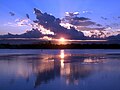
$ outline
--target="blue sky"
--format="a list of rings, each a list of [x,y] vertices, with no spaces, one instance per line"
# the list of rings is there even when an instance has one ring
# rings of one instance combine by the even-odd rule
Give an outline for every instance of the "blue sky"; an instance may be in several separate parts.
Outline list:
[[[21,27],[14,27],[7,25],[8,21],[10,23],[14,23],[15,20],[19,18],[26,18],[25,14],[29,14],[31,19],[34,20],[35,20],[35,15],[33,13],[33,8],[37,8],[41,10],[42,12],[46,12],[52,14],[56,17],[60,17],[59,18],[63,17],[65,12],[76,12],[74,11],[80,12],[80,15],[83,16],[91,18],[92,20],[96,22],[105,24],[106,23],[111,23],[115,22],[119,23],[119,21],[114,21],[113,17],[117,17],[120,16],[120,5],[119,7],[120,0],[0,0],[0,34],[7,34],[8,32],[13,33],[21,33],[25,32],[26,29],[30,29],[30,28],[25,26]],[[110,20],[106,21],[104,21],[99,17],[103,17],[110,18]],[[9,12],[14,12],[15,14],[15,16],[10,16]],[[91,13],[83,13],[83,11],[87,11]]]

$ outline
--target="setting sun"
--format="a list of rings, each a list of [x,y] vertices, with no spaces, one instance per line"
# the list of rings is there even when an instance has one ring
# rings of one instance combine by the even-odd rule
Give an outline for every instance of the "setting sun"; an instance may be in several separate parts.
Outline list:
[[[65,41],[65,37],[64,39],[63,37],[59,39],[59,41],[64,42]]]

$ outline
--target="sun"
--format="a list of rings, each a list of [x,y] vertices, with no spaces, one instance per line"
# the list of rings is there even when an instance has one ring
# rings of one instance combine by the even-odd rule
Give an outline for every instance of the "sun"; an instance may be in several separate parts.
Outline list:
[[[59,41],[64,42],[65,42],[65,38],[61,37],[59,40]]]
[[[66,44],[66,40],[67,41],[64,37],[62,37],[58,39],[58,43],[61,44]]]

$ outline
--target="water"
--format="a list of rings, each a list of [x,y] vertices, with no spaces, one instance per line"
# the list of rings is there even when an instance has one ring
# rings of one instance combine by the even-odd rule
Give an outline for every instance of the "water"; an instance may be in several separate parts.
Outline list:
[[[13,49],[15,50],[6,49],[4,50],[0,49],[0,90],[120,90],[120,50],[86,50],[37,50],[21,50]]]

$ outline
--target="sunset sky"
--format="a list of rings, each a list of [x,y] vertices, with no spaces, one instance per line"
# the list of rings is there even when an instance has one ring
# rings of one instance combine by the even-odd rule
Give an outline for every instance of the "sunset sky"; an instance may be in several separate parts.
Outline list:
[[[15,34],[19,34],[24,32],[27,30],[32,29],[28,26],[15,26],[16,20],[21,19],[26,19],[26,14],[29,14],[31,20],[36,20],[35,17],[35,15],[33,13],[33,8],[37,8],[41,10],[42,12],[46,12],[53,15],[54,16],[59,18],[63,18],[65,14],[65,12],[79,12],[80,14],[80,16],[88,17],[89,18],[93,21],[94,21],[103,25],[110,25],[111,27],[119,29],[120,27],[120,5],[119,7],[120,1],[118,0],[0,0],[0,35],[2,34],[6,34],[9,32]]]

